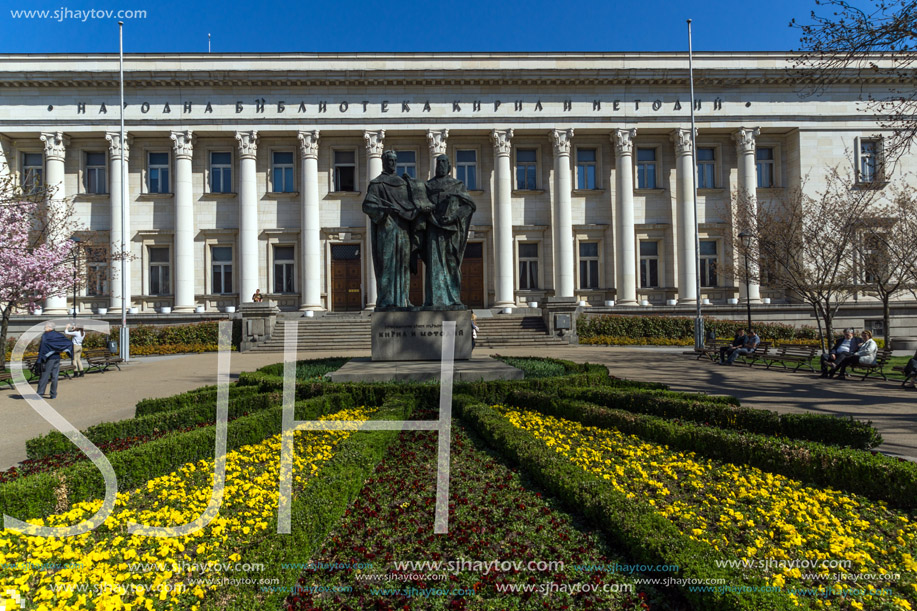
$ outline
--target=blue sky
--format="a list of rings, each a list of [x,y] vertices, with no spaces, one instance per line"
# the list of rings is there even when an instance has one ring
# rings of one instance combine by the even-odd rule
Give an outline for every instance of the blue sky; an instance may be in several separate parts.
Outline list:
[[[681,2],[673,0],[586,1],[572,0],[476,0],[373,2],[295,0],[273,3],[229,1],[67,0],[47,1],[3,0],[0,15],[0,53],[118,52],[117,18],[84,17],[77,11],[146,11],[146,18],[125,19],[125,52],[206,52],[208,36],[212,34],[212,51],[398,52],[405,51],[681,51],[687,48],[686,18],[693,19],[695,51],[785,51],[798,47],[799,31],[787,27],[791,18],[805,19],[814,6],[814,0],[707,0],[703,2]],[[49,10],[51,18],[13,18],[12,11]]]

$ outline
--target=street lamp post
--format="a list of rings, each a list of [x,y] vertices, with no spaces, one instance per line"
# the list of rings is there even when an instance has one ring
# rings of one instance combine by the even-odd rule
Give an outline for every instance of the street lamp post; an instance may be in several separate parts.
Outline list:
[[[74,244],[72,253],[74,266],[73,271],[73,318],[76,319],[77,315],[77,278],[79,262],[79,245],[81,240],[77,236],[72,236],[70,239]]]
[[[752,321],[750,295],[750,286],[748,256],[748,251],[750,247],[752,235],[743,231],[738,236],[742,242],[743,246],[744,254],[746,289],[746,300],[748,323],[748,331],[751,332],[752,328]]]

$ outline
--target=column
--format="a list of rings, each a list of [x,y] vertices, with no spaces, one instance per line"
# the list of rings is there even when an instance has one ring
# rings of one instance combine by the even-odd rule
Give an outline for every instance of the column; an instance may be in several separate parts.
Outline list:
[[[432,178],[435,173],[435,161],[438,156],[447,153],[447,139],[450,131],[447,128],[442,130],[428,130],[427,135],[430,153],[430,160],[429,177]]]
[[[637,306],[636,248],[634,224],[634,206],[633,193],[634,189],[633,166],[633,142],[636,135],[636,128],[629,129],[618,129],[613,132],[611,139],[615,146],[616,158],[615,166],[616,174],[615,194],[616,210],[616,304],[624,306]]]
[[[364,242],[364,255],[363,259],[366,271],[365,276],[365,289],[366,309],[375,309],[377,294],[376,278],[372,258],[372,224],[368,216],[366,216],[366,238]],[[381,156],[383,152],[385,130],[377,131],[364,131],[364,139],[368,158],[367,169],[367,190],[370,181],[382,173],[382,165]]]
[[[122,245],[122,200],[124,192],[121,178],[122,168],[125,179],[129,181],[128,165],[131,136],[127,135],[127,141],[122,144],[119,132],[106,132],[106,139],[109,143],[110,163],[109,176],[110,212],[110,248],[112,261],[110,271],[110,309],[120,311],[122,307],[122,281],[128,290],[124,296],[128,308],[132,306],[131,283],[131,260],[129,256],[131,249],[129,237],[130,233],[130,209],[129,200],[124,205],[124,227],[128,236]]]
[[[258,228],[256,167],[257,144],[257,130],[235,132],[239,147],[240,162],[239,185],[239,232],[238,237],[239,251],[236,259],[240,270],[238,286],[240,304],[250,302],[251,297],[259,286]]]
[[[174,197],[175,213],[173,259],[174,263],[174,295],[173,312],[193,312],[195,307],[194,272],[194,224],[192,182],[192,161],[193,147],[191,130],[171,132],[173,144],[175,163]]]
[[[0,134],[0,184],[2,184],[6,181],[11,180],[11,169],[10,156],[11,142],[7,137]]]
[[[747,215],[743,222],[736,228],[739,232],[746,231],[753,233],[753,225],[749,222],[757,217],[756,191],[757,187],[755,140],[760,132],[760,128],[746,128],[742,127],[733,135],[736,142],[738,165],[738,199],[740,214]],[[751,303],[760,303],[760,287],[758,281],[748,281],[742,293]],[[757,276],[757,257],[752,254],[756,252],[756,244],[751,243],[748,262],[750,274],[753,278]],[[734,261],[735,265],[744,267],[744,261]]]
[[[495,241],[495,307],[511,307],[515,306],[514,291],[514,270],[512,221],[512,182],[510,158],[513,129],[501,130],[494,129],[492,133],[496,160],[495,179],[494,235]]]
[[[574,297],[574,262],[571,195],[572,187],[570,160],[570,153],[574,129],[561,130],[555,129],[550,132],[554,150],[554,196],[556,216],[554,237],[555,243],[555,297]]]
[[[64,187],[65,167],[64,169],[65,150],[69,143],[69,137],[60,132],[42,133],[40,138],[45,145],[45,185],[47,189],[47,199],[46,204],[49,208],[56,205],[61,205],[66,197]],[[55,295],[46,298],[43,308],[43,313],[53,315],[66,315],[68,311],[66,296],[62,295]],[[55,239],[66,239],[70,236],[55,236]]]
[[[694,186],[695,174],[691,133],[691,129],[677,129],[671,137],[675,145],[676,165],[676,201],[678,225],[676,255],[678,259],[678,304],[695,304],[698,298],[696,287],[696,248],[694,194]]]
[[[321,299],[321,259],[318,172],[317,162],[319,130],[299,132],[299,137],[302,165],[301,239],[302,288],[300,310],[323,310]]]

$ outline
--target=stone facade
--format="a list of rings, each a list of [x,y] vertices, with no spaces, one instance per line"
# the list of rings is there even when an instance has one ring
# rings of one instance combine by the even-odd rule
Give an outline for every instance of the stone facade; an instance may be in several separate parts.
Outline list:
[[[721,271],[732,262],[730,200],[743,191],[760,206],[803,183],[816,190],[829,166],[855,167],[862,139],[877,139],[877,127],[858,100],[888,90],[888,83],[853,74],[808,98],[787,74],[791,58],[779,53],[708,53],[695,55],[698,174],[694,174],[686,54],[240,54],[130,55],[125,60],[127,143],[120,139],[116,55],[5,55],[0,70],[0,162],[22,179],[39,167],[47,184],[60,185],[54,198],[73,198],[83,223],[118,250],[121,242],[120,160],[126,160],[128,204],[124,223],[132,259],[125,274],[129,304],[147,313],[166,306],[177,312],[212,311],[249,301],[256,288],[285,310],[371,309],[375,295],[366,219],[360,208],[369,180],[380,173],[382,150],[399,151],[399,164],[419,177],[431,176],[434,156],[448,153],[457,177],[466,181],[477,206],[466,256],[467,303],[479,307],[511,307],[552,297],[571,297],[599,306],[612,299],[622,306],[744,299],[746,290]],[[96,279],[80,298],[81,311],[121,307],[121,277]],[[696,292],[694,206],[695,180],[703,285]],[[785,298],[752,284],[751,300]],[[58,297],[45,304],[48,312],[61,314],[67,302]],[[902,160],[900,174],[915,170],[913,156]]]

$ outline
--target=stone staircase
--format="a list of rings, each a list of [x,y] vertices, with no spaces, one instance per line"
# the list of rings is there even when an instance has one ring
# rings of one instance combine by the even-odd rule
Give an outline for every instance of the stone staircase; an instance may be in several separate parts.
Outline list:
[[[344,354],[355,351],[369,351],[371,347],[371,325],[370,318],[356,314],[342,313],[329,313],[319,318],[278,318],[270,339],[252,349],[258,352],[282,352],[285,324],[293,320],[299,321],[297,348],[301,358],[308,358],[304,353],[317,350],[334,351]],[[492,318],[479,318],[477,322],[480,329],[476,346],[483,348],[492,348],[555,345],[567,345],[559,338],[548,336],[542,318],[535,316],[498,315]]]

